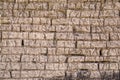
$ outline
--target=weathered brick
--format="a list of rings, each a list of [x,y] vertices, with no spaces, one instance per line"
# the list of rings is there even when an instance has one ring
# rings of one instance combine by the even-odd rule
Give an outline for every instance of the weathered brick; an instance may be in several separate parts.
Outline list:
[[[17,39],[8,39],[10,40],[5,39],[3,41],[2,39],[1,46],[12,46],[10,47],[15,46],[21,46],[21,40]]]
[[[91,44],[90,46],[91,42],[89,41],[78,41],[77,46],[79,48],[90,48]]]
[[[38,69],[43,70],[44,68],[44,63],[35,63],[29,62],[31,63],[22,63],[22,70],[30,70],[33,69],[31,70],[35,69],[33,70]]]
[[[84,61],[84,56],[71,56],[70,58],[69,56],[68,62],[74,62],[72,63],[78,62],[78,63],[82,61]]]
[[[49,40],[25,40],[25,46],[30,46],[39,47],[43,46],[41,47],[53,47],[54,45],[52,40],[47,41]]]
[[[36,32],[32,32],[30,33],[29,34],[29,39],[44,39],[44,35],[45,34]]]
[[[48,8],[48,4],[46,3],[42,3],[38,2],[40,3],[34,2],[30,3],[26,6],[26,9],[28,9],[32,10],[30,9],[35,10],[33,9],[40,10],[47,10]]]
[[[74,34],[72,33],[56,33],[56,39],[59,40],[73,40],[74,38]]]
[[[112,47],[113,48],[120,47],[120,42],[118,41],[109,41],[111,42],[107,42],[107,47]]]
[[[113,40],[120,40],[120,33],[110,33],[110,39]]]
[[[60,25],[56,25],[58,26],[54,26],[56,27],[56,31],[59,32],[71,32],[72,30],[72,26],[68,25],[69,26]]]
[[[2,32],[2,38],[9,39],[9,38],[12,39],[27,39],[28,37],[28,32]]]
[[[57,10],[63,9],[62,10],[66,9],[67,5],[66,3],[60,3],[62,2],[58,3],[49,3],[49,9],[54,10],[58,9]]]
[[[53,62],[57,63],[56,62],[64,63],[66,59],[66,57],[61,55],[62,56],[48,56],[48,62],[55,63]]]
[[[74,43],[76,42],[72,41],[65,41],[61,40],[63,41],[57,41],[57,47],[75,47]]]
[[[95,42],[91,42],[91,47],[100,48],[106,48],[107,46],[105,45],[107,45],[106,41],[93,41]]]

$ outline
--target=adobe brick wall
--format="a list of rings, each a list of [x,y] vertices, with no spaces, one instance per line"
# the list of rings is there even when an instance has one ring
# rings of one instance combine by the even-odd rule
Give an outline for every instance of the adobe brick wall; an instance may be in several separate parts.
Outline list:
[[[120,0],[0,0],[0,80],[114,80],[120,80],[120,40]]]

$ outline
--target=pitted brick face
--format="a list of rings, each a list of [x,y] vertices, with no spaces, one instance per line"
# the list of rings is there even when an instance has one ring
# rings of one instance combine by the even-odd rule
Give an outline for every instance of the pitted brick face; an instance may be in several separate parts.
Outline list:
[[[119,64],[120,58],[120,5],[120,0],[0,0],[0,80],[120,80],[120,68]]]

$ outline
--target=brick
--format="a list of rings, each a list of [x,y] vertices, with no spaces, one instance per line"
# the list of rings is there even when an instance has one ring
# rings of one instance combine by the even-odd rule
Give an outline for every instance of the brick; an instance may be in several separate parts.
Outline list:
[[[45,33],[45,39],[52,39],[53,41],[54,37],[54,33]]]
[[[56,27],[56,31],[59,32],[71,32],[72,30],[72,26],[68,25],[69,26],[60,25],[56,25],[58,26],[54,26]]]
[[[82,56],[71,56],[73,57],[69,57],[68,62],[73,62],[74,63],[78,62],[78,63],[82,61],[84,61],[84,57]]]
[[[100,49],[94,49],[96,48],[92,49],[81,49],[81,54],[88,56],[94,56],[95,57],[99,55]],[[79,53],[79,48],[78,51]]]
[[[100,67],[101,70],[106,70],[110,69],[109,66],[110,68],[110,64],[106,63],[103,64],[102,62],[100,65],[99,63]]]
[[[99,71],[92,71],[90,77],[91,78],[101,78],[101,75]]]
[[[77,40],[91,40],[91,35],[87,33],[75,33],[74,35]]]
[[[1,53],[4,54],[12,54],[10,53],[14,54],[18,54],[25,53],[25,51],[24,53],[25,49],[20,47],[16,47],[8,46],[10,47],[6,47],[2,48],[2,49]]]
[[[49,3],[49,9],[54,10],[58,10],[62,9],[62,10],[66,9],[67,5],[66,3],[60,3],[62,2],[58,3]]]
[[[56,53],[57,55],[66,54],[70,54],[70,52],[74,49],[70,48],[57,48]]]
[[[110,33],[110,39],[113,40],[119,40],[120,38],[120,34],[118,33]]]
[[[81,32],[90,32],[90,26],[75,26],[76,31]]]
[[[50,32],[55,31],[55,27],[54,26],[46,25],[31,25],[33,26],[26,24],[27,25],[23,24],[25,25],[21,25],[21,31],[25,31],[30,32],[30,31],[37,32],[48,32],[46,31]]]
[[[54,46],[53,41],[49,40],[51,41],[43,40],[45,41],[41,40],[25,40],[25,46],[30,46],[39,47],[43,46],[41,47],[53,47]]]
[[[6,10],[6,9],[9,10],[13,9],[14,6],[14,9],[18,9],[18,5],[19,7],[18,3],[15,3],[13,6],[13,4],[8,2],[4,2],[3,5],[3,7],[2,8]]]
[[[21,58],[21,62],[39,62],[39,56],[37,55],[22,55]]]
[[[40,3],[33,2],[31,3],[29,3],[26,7],[26,9],[35,10],[33,9],[40,10],[47,10],[48,8],[48,4],[46,3],[42,3],[38,2]]]
[[[30,33],[29,34],[29,39],[44,39],[44,35],[45,34],[36,32],[32,32]]]
[[[78,69],[82,69],[83,64],[81,63],[69,63],[68,68],[68,70],[73,70]]]
[[[91,42],[91,47],[100,48],[105,48],[107,43],[104,41],[93,41],[95,42]]]
[[[98,69],[98,64],[96,63],[84,63],[82,67],[82,69],[85,69],[96,70]]]
[[[46,69],[49,70],[58,70],[59,64],[55,63],[47,63],[46,65]]]
[[[97,34],[96,32],[96,34],[92,34],[92,40],[108,40],[109,38],[109,34],[105,33],[107,34],[101,33]]]
[[[2,36],[4,36],[1,38],[10,39],[8,38],[13,39],[27,39],[28,37],[28,33],[26,32],[21,32],[23,33],[19,32],[2,32]]]
[[[0,71],[0,78],[10,78],[10,76],[9,71]]]
[[[114,26],[119,25],[119,21],[120,19],[118,18],[111,18],[113,19],[109,18],[106,18],[105,20],[105,24],[103,25],[110,26]]]
[[[1,60],[3,62],[18,62],[20,59],[20,55],[2,55]]]
[[[12,40],[14,39],[8,40],[4,39],[6,40],[2,40],[1,45],[4,46],[12,46],[10,47],[15,46],[21,46],[21,40],[16,39]]]
[[[65,12],[57,10],[55,11],[40,11],[32,10],[34,11],[30,11],[30,16],[33,17],[38,17],[45,18],[43,17],[50,18],[60,18],[65,17]]]
[[[96,62],[103,61],[103,57],[99,57],[95,56],[94,57],[92,56],[90,57],[85,57],[85,61],[88,62],[86,61],[91,62]]]
[[[32,70],[30,69],[34,70],[38,69],[43,70],[44,68],[44,63],[40,64],[42,63],[34,63],[30,62],[32,63],[22,63],[22,70]]]
[[[107,42],[107,47],[112,47],[113,48],[120,47],[120,42],[118,41],[109,41],[111,42]]]
[[[67,17],[81,17],[81,11],[69,10],[67,10]]]
[[[89,41],[78,41],[77,46],[79,48],[90,48],[90,46],[91,42]]]
[[[72,47],[75,47],[74,43],[76,42],[73,41],[57,41],[57,47],[70,47],[68,48]]]
[[[119,15],[119,11],[117,10],[104,10],[101,12],[101,16],[104,17],[118,17]]]
[[[53,62],[57,63],[55,62],[64,63],[66,59],[66,57],[61,55],[59,56],[48,56],[48,62],[55,63]]]
[[[56,33],[56,39],[59,40],[73,40],[74,38],[74,34],[72,33]]]
[[[0,64],[1,65],[0,69],[3,70],[7,70],[5,71],[12,70],[19,70],[21,65],[20,64],[15,62],[16,63],[12,63],[2,62]]]

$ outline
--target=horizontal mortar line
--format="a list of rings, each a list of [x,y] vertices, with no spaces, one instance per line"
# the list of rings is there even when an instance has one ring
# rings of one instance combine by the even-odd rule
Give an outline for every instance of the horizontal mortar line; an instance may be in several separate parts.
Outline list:
[[[1,46],[2,48],[9,47],[13,47],[26,48],[58,48],[67,49],[65,48],[70,49],[74,49],[76,47],[47,47],[49,46],[44,47],[40,46],[41,47],[33,46],[23,46],[25,47],[19,46]],[[88,47],[90,48],[86,47],[80,47],[82,48],[79,47],[75,49],[120,49],[120,47],[104,47],[106,48],[100,47],[90,47],[92,48]]]
[[[47,46],[28,46],[30,45],[26,46],[25,44],[25,47],[30,47],[41,48],[39,47],[46,48],[56,48],[54,47],[59,48],[63,48],[63,47],[66,48],[76,48],[74,47],[67,47],[61,46],[61,47],[57,46],[49,46],[51,47]],[[108,47],[104,46],[106,47],[78,47],[77,49],[81,48],[82,49],[87,49],[94,48],[98,49],[107,48],[112,48],[110,49],[114,48],[112,49],[116,48],[120,48],[120,47]],[[21,46],[0,46],[1,47],[23,47]]]
[[[74,38],[72,39],[66,39],[68,38],[64,39],[57,39],[56,37],[56,41],[74,41],[78,40],[76,41],[110,41],[108,40],[110,39],[104,40],[106,39],[77,39],[75,40]],[[2,40],[15,40],[13,39],[20,40],[22,39],[27,40],[35,40],[38,41],[36,40],[47,41],[53,41],[55,39],[36,39],[38,38],[34,39],[22,38],[2,38]],[[120,39],[113,39],[113,40],[109,40],[111,41],[120,41]]]
[[[69,33],[67,34],[72,33],[74,32],[72,31],[46,31],[48,30],[44,31],[37,31],[33,30],[35,31],[31,30],[25,30],[19,31],[21,30],[17,31],[19,30],[1,30],[0,31],[2,31],[2,33],[6,32],[10,33],[8,32],[12,32],[25,33],[29,33],[27,34],[32,33],[37,33],[35,32],[40,33]],[[95,31],[93,32],[91,32],[92,35],[92,33],[95,34],[109,34],[110,32],[113,33],[118,33],[119,35],[120,31],[107,31],[109,32],[105,31],[97,31],[99,32]],[[75,31],[76,34],[80,34],[78,33],[84,34],[82,33],[86,34],[86,33],[90,34],[90,32],[91,31]],[[115,28],[117,28],[116,26]],[[43,26],[44,26],[44,25],[43,24]],[[81,28],[81,27],[80,26],[80,28]],[[114,27],[113,26],[113,28],[114,28]]]

